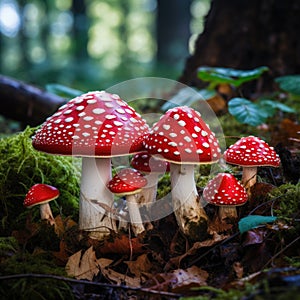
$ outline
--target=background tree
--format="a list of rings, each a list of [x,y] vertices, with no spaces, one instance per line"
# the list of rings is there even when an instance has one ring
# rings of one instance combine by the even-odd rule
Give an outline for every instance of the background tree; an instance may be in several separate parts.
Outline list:
[[[265,75],[260,87],[264,90],[271,90],[270,82],[275,77],[288,74],[300,73],[300,42],[299,38],[300,18],[300,0],[289,0],[285,1],[277,0],[255,0],[251,1],[243,0],[233,0],[229,1],[213,0],[211,7],[206,19],[204,32],[197,37],[194,54],[188,58],[183,72],[180,81],[189,85],[201,86],[203,84],[197,79],[196,71],[199,66],[214,66],[227,67],[241,69],[251,69],[260,66],[267,66],[271,69],[267,77]]]

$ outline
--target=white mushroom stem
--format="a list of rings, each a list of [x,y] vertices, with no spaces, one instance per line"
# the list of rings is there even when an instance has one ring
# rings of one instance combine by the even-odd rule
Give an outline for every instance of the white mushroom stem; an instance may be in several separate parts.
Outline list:
[[[51,224],[49,225],[53,225],[55,224],[55,220],[53,216],[52,211],[48,202],[46,203],[40,204],[40,215],[42,220],[46,220]]]
[[[194,240],[195,240],[201,237],[201,233],[203,233],[203,228],[206,232],[205,224],[206,226],[208,218],[205,211],[201,205],[196,186],[194,176],[194,165],[188,164],[179,164],[171,163],[170,166],[171,186],[172,190],[171,190],[173,206],[175,211],[175,214],[179,227],[184,234]]]
[[[231,219],[237,219],[238,215],[237,216],[237,211],[235,206],[220,206],[218,211],[219,219],[222,221],[226,219],[226,218]]]
[[[134,193],[136,194],[132,194],[126,195],[126,198],[128,210],[130,216],[131,224],[132,229],[135,235],[138,235],[145,231],[145,228],[143,224],[143,221],[140,214],[139,205],[139,200],[141,196],[140,193]]]
[[[246,190],[247,190],[248,194],[250,189],[256,182],[257,167],[256,166],[250,167],[245,167],[244,165],[243,169],[242,178],[242,183]]]
[[[141,195],[144,199],[144,203],[152,203],[156,201],[157,189],[157,187],[159,176],[160,173],[156,172],[152,172],[144,176],[147,180],[147,184],[142,190]]]
[[[90,237],[101,240],[105,236],[109,234],[111,230],[116,231],[116,226],[115,219],[112,219],[109,212],[107,212],[104,208],[93,202],[90,200],[96,200],[104,206],[113,209],[113,195],[106,186],[106,185],[111,178],[111,158],[104,158],[82,157],[82,163],[81,186],[79,209],[79,229],[86,231],[90,231]]]

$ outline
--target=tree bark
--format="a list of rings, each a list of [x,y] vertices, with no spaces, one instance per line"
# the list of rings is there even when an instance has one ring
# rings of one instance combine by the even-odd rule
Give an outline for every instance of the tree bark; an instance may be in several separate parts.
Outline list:
[[[261,66],[265,66],[269,67],[270,71],[268,75],[263,77],[262,86],[262,90],[269,91],[274,87],[270,86],[276,76],[299,73],[300,71],[300,44],[298,28],[300,28],[300,0],[254,0],[250,1],[244,0],[233,0],[229,2],[220,0],[213,0],[211,8],[206,18],[204,32],[197,37],[194,54],[189,57],[186,62],[185,68],[179,80],[183,83],[194,86],[203,87],[203,83],[197,79],[196,71],[199,66],[213,66],[226,67],[240,69],[250,69]]]
[[[67,102],[67,100],[54,94],[49,93],[31,85],[16,80],[5,76],[0,75],[0,100],[1,98],[0,112],[3,116],[21,122],[25,125],[36,126],[40,124],[48,117],[54,113],[58,108],[60,106]]]

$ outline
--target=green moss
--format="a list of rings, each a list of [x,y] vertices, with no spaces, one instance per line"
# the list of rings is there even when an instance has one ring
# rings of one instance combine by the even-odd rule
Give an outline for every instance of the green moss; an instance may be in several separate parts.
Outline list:
[[[221,124],[225,138],[226,145],[228,146],[235,143],[238,139],[244,136],[253,135],[258,136],[262,135],[256,127],[245,124],[242,124],[237,121],[232,115],[228,114],[225,114],[221,116],[220,115],[219,120]]]
[[[26,210],[23,206],[23,201],[26,194],[31,186],[37,183],[46,183],[57,187],[60,191],[60,197],[51,205],[54,215],[60,213],[77,218],[79,191],[79,173],[78,168],[71,157],[66,157],[46,154],[35,150],[32,146],[30,137],[34,134],[35,128],[27,127],[24,131],[2,139],[0,141],[0,218],[1,222],[0,231],[0,235],[7,235],[12,230],[24,225],[26,216],[30,211],[37,220],[39,217],[39,211],[38,207]]]
[[[274,215],[279,217],[282,219],[291,220],[297,218],[299,219],[300,207],[300,201],[299,203],[300,195],[300,183],[295,185],[291,184],[284,184],[272,190],[270,194],[270,199],[274,201],[273,208],[274,206]]]
[[[3,279],[6,277],[0,277],[0,299],[53,299],[74,299],[70,288],[64,281],[41,277],[40,274],[62,276],[67,276],[63,267],[58,267],[50,258],[52,257],[46,252],[42,252],[39,254],[34,255],[23,252],[18,252],[18,253],[5,260],[0,263],[1,276],[16,274],[16,277],[11,276],[11,278]],[[30,274],[30,277],[22,276],[22,274]],[[39,274],[35,276],[34,274]]]

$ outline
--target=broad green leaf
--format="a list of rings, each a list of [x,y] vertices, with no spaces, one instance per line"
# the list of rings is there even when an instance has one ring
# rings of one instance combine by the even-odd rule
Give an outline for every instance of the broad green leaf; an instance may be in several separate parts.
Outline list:
[[[240,220],[238,223],[238,227],[241,234],[258,226],[264,224],[274,222],[277,218],[278,217],[270,216],[253,215],[249,215],[241,219]]]
[[[257,126],[265,122],[268,117],[268,112],[267,112],[256,104],[246,99],[242,98],[232,98],[228,103],[228,109],[231,115],[233,115],[240,123],[247,124],[253,126]]]
[[[283,112],[290,113],[296,113],[296,110],[284,104],[277,101],[265,99],[261,99],[257,104],[261,107],[265,108],[269,107],[269,109],[273,108],[275,113],[276,108],[277,109]]]
[[[59,84],[47,84],[46,86],[46,90],[51,93],[56,94],[63,97],[70,98],[76,97],[84,93],[82,91],[75,89]]]
[[[195,90],[189,87],[187,87],[182,89],[171,98],[162,106],[162,111],[166,111],[171,108],[178,106],[190,106],[194,103],[198,101],[208,100],[216,95],[216,91],[212,90],[205,89],[199,90]]]
[[[277,82],[278,83],[280,88],[284,91],[291,93],[291,94],[300,95],[300,75],[286,75],[288,76],[283,76],[275,78],[275,82]]]
[[[202,67],[198,68],[198,78],[204,81],[210,82],[216,84],[226,83],[237,87],[241,85],[246,82],[254,80],[260,77],[264,72],[268,71],[268,67],[262,66],[263,67],[256,68],[252,70],[238,70],[230,68],[208,67]]]

